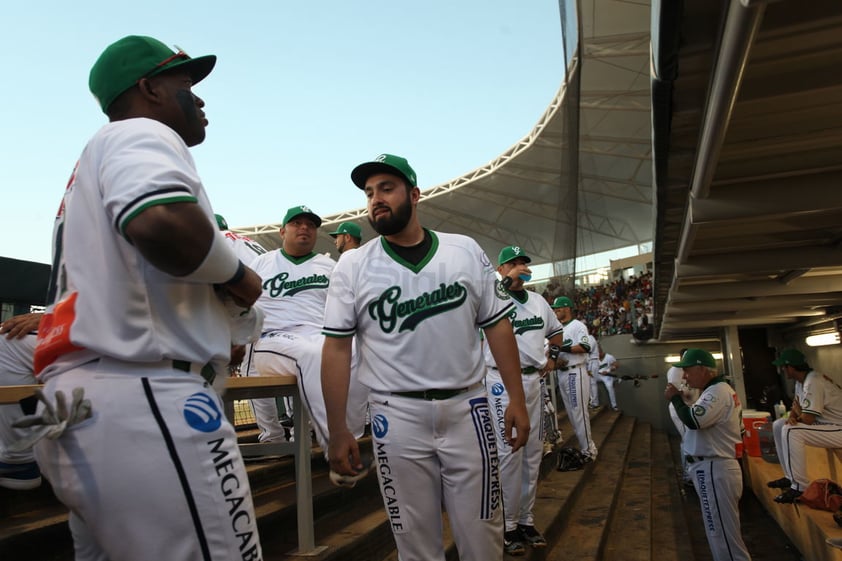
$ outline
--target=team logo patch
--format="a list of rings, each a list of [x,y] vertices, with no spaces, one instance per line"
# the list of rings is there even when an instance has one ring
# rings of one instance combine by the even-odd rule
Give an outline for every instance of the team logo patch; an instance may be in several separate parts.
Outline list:
[[[185,401],[183,414],[185,419],[190,427],[201,432],[209,433],[218,430],[222,423],[222,414],[216,402],[209,395],[202,393],[195,393]]]
[[[388,432],[389,424],[387,418],[381,414],[377,414],[371,419],[372,431],[375,437],[379,438],[383,438]]]
[[[702,416],[706,413],[706,409],[702,406],[701,405],[697,405],[693,407],[693,414],[698,417]]]
[[[497,396],[502,395],[505,391],[503,384],[498,382],[499,383],[494,383],[491,388],[491,391],[492,395]]]
[[[811,400],[804,398],[801,403],[802,409],[809,409],[811,405]]]
[[[498,299],[503,300],[510,300],[510,297],[508,293],[502,285],[500,281],[496,279],[495,284],[495,294]]]

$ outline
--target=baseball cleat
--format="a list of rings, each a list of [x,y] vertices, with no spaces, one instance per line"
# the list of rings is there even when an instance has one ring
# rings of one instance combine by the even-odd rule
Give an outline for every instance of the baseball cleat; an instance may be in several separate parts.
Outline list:
[[[329,476],[331,481],[334,485],[351,488],[355,486],[357,482],[367,476],[374,464],[373,460],[370,456],[364,455],[361,458],[361,462],[363,466],[356,475],[339,474],[331,469]]]
[[[524,545],[521,541],[521,533],[517,530],[506,531],[504,534],[504,550],[506,554],[513,556],[524,556],[526,551]]]
[[[795,489],[790,488],[785,491],[779,495],[774,498],[775,502],[783,504],[792,504],[796,502],[797,498],[801,496],[802,492]]]
[[[543,535],[533,526],[529,525],[524,525],[518,524],[518,530],[523,541],[534,548],[547,547],[547,542]]]
[[[775,480],[767,482],[767,487],[771,488],[786,489],[791,487],[791,480],[785,477],[782,478]]]

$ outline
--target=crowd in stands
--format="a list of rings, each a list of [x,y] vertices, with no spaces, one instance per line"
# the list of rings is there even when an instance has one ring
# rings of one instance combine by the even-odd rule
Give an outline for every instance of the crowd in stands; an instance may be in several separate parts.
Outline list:
[[[638,276],[631,275],[628,279],[621,278],[604,285],[575,290],[576,317],[586,324],[591,332],[597,337],[627,333],[639,333],[643,339],[650,338],[652,317],[652,272],[645,272]],[[558,296],[563,294],[562,287],[551,281],[542,294],[550,303]]]

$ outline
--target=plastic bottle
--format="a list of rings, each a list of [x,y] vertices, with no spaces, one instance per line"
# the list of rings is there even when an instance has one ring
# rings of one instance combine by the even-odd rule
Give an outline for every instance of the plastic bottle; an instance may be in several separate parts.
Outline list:
[[[785,415],[786,411],[785,405],[784,405],[782,400],[780,401],[774,405],[775,419],[779,419]]]

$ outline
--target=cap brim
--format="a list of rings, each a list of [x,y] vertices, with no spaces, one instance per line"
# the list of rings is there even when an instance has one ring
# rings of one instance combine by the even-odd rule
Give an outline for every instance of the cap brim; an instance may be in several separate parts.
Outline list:
[[[331,232],[327,234],[333,238],[336,238],[338,235],[342,233],[343,232]]]
[[[782,366],[786,364],[786,362],[782,360],[778,359],[775,360],[771,363],[776,366]]]
[[[181,60],[174,63],[163,68],[159,73],[167,72],[176,69],[185,70],[190,74],[193,84],[196,84],[208,76],[215,66],[217,59],[216,55],[206,55],[200,57]]]
[[[321,226],[322,222],[321,218],[313,213],[307,212],[301,212],[292,216],[284,222],[284,226],[294,219],[300,216],[308,216],[313,219],[315,223],[317,228]]]
[[[515,260],[516,259],[521,258],[525,259],[526,263],[531,263],[532,260],[529,256],[521,254],[522,255],[516,255],[505,261],[499,262],[498,266]]]
[[[352,181],[359,189],[365,189],[365,184],[368,178],[373,175],[379,173],[388,173],[403,178],[407,184],[411,184],[408,178],[398,169],[390,165],[380,162],[368,162],[359,165],[351,171],[351,177]]]

